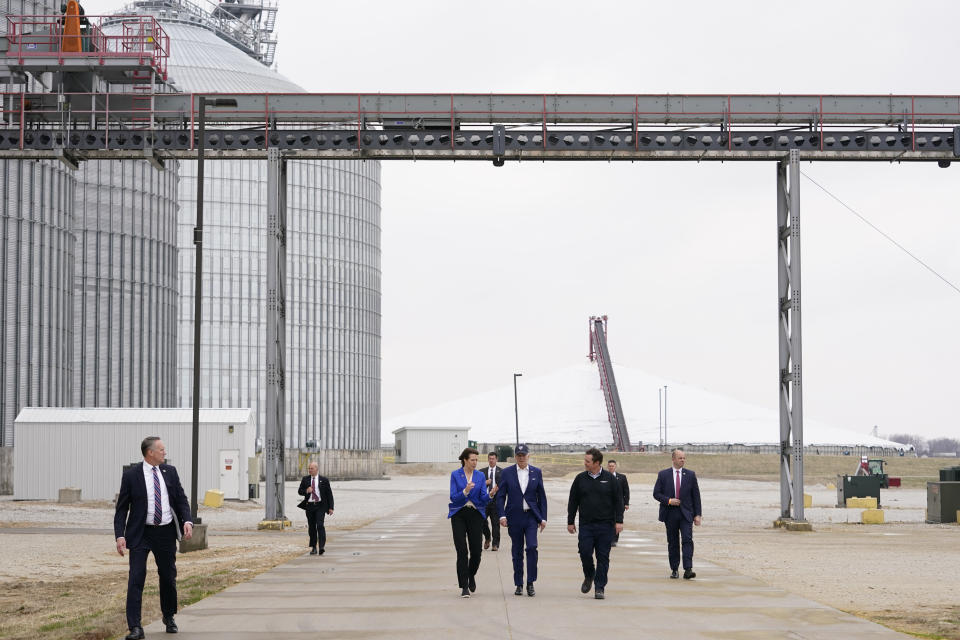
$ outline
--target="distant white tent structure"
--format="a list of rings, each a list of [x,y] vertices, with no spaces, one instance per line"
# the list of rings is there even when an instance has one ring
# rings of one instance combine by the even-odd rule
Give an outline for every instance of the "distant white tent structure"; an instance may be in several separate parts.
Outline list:
[[[668,388],[667,442],[678,444],[775,444],[779,442],[779,416],[777,411],[752,405],[698,388],[657,377],[636,369],[615,365],[614,370],[632,443],[659,444],[659,404],[657,390],[666,384]],[[612,443],[612,438],[597,370],[594,364],[585,363],[562,369],[548,375],[522,378],[518,404],[521,441],[545,443]],[[392,431],[400,427],[453,426],[470,427],[470,439],[482,442],[514,442],[514,400],[512,383],[500,388],[386,420],[382,426],[382,442],[393,443]],[[877,446],[909,449],[909,446],[809,419],[804,419],[804,440],[807,445]]]

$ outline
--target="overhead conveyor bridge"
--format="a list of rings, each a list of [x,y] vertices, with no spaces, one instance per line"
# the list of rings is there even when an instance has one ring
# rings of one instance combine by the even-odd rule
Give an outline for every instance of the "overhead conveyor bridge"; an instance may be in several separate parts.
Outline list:
[[[944,164],[960,157],[960,96],[726,95],[426,94],[152,94],[152,128],[143,131],[142,93],[65,94],[16,92],[3,94],[0,157],[54,158],[66,153],[77,160],[142,158],[145,150],[162,158],[195,158],[199,145],[200,101],[232,105],[206,107],[204,153],[211,158],[264,159],[272,147],[288,158],[458,159],[502,162],[530,160],[781,160],[792,150],[803,160],[899,161],[936,161]]]

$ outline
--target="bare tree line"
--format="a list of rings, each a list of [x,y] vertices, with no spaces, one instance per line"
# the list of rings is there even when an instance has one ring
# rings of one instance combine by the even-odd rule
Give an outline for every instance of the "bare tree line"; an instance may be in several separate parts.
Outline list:
[[[914,445],[917,455],[955,454],[954,455],[960,456],[960,440],[949,438],[939,438],[927,439],[919,435],[913,434],[892,434],[887,439],[897,442]]]

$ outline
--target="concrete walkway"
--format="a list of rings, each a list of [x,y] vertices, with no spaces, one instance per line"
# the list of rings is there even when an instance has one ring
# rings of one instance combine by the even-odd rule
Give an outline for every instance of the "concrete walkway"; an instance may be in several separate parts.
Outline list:
[[[325,556],[306,555],[183,609],[177,617],[183,640],[286,638],[441,640],[466,636],[557,640],[609,636],[672,640],[693,638],[882,639],[907,637],[886,628],[696,559],[697,579],[690,581],[668,579],[665,540],[644,538],[634,532],[625,532],[611,555],[611,572],[605,600],[599,601],[578,591],[582,578],[575,535],[568,535],[559,503],[540,541],[539,575],[536,598],[513,596],[510,542],[504,531],[499,552],[485,551],[477,578],[478,590],[471,599],[461,599],[456,585],[455,558],[444,496],[431,497],[356,531],[330,534]],[[148,638],[168,637],[157,621],[146,628]]]

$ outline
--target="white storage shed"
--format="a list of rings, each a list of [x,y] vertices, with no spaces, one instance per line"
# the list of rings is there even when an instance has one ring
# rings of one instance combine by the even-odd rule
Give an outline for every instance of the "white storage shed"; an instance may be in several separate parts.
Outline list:
[[[169,463],[175,466],[189,501],[191,488],[192,444],[192,409],[94,408],[23,408],[15,422],[17,437],[14,453],[14,499],[57,500],[60,487],[80,487],[83,500],[113,500],[119,489],[122,470],[125,465],[143,460],[139,446],[146,436],[159,436],[165,444]],[[256,427],[254,413],[249,409],[201,409],[198,454],[198,501],[202,501],[207,489],[221,489],[227,499],[249,499],[248,458],[255,456]]]
[[[395,438],[395,454],[397,463],[438,462],[451,462],[456,461],[464,448],[468,446],[468,427],[402,427],[393,431]]]

